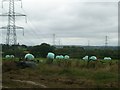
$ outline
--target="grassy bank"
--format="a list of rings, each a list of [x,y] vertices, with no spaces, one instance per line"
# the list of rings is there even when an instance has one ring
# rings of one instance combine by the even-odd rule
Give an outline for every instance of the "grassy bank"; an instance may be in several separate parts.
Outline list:
[[[4,60],[3,63],[3,87],[10,87],[15,88],[15,87],[19,88],[23,88],[27,87],[32,88],[41,88],[41,86],[33,85],[26,83],[14,81],[14,80],[29,81],[33,81],[33,82],[42,84],[49,88],[88,88],[107,88],[105,87],[112,88],[118,88],[118,60],[106,61],[104,62],[106,63],[96,62],[91,62],[90,61],[89,66],[86,61],[72,59],[68,61],[63,61],[53,60],[55,61],[51,64],[46,64],[46,59],[42,59],[38,58],[39,61],[40,59],[40,64],[39,62],[36,68],[29,68],[21,69],[17,67],[13,61],[14,60]]]

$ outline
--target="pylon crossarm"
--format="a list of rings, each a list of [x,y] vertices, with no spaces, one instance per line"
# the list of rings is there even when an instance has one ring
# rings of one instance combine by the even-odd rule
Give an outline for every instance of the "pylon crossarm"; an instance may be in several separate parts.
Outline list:
[[[15,29],[25,29],[23,27],[15,26]]]
[[[18,29],[25,29],[22,27],[16,26],[13,28]],[[7,29],[9,27],[7,26],[3,26],[5,27],[0,27],[0,29]]]
[[[15,13],[15,16],[27,16],[25,14],[17,13]]]
[[[8,16],[8,13],[2,13],[4,14],[0,14],[0,16]]]
[[[24,14],[14,13],[16,14],[12,16],[27,16]],[[10,16],[9,13],[3,13],[5,14],[0,14],[0,16]]]

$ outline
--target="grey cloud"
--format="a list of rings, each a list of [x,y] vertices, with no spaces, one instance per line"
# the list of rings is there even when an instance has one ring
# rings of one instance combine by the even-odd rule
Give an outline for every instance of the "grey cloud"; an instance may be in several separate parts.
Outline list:
[[[31,45],[33,41],[33,44],[40,42],[44,42],[44,40],[48,42],[47,38],[51,38],[52,41],[52,34],[55,33],[58,39],[59,38],[64,38],[64,41],[68,41],[67,40],[67,38],[78,38],[85,39],[86,41],[82,40],[78,42],[76,42],[77,43],[79,44],[87,41],[89,39],[93,40],[96,42],[100,41],[98,40],[103,40],[103,36],[104,38],[106,34],[110,33],[109,36],[110,34],[112,38],[117,38],[116,36],[118,32],[117,29],[117,21],[118,17],[117,10],[117,4],[115,3],[108,3],[101,2],[97,3],[93,2],[86,3],[82,3],[77,0],[76,1],[70,0],[70,2],[63,2],[65,1],[59,2],[59,3],[55,1],[51,2],[38,2],[35,6],[35,3],[33,3],[33,7],[31,4],[26,6],[25,7],[25,12],[28,16],[28,23],[24,25],[23,23],[17,23],[25,26],[25,35],[27,35],[23,37],[27,37],[27,39],[31,40]],[[20,36],[20,31],[18,31],[18,39],[19,39],[23,36]],[[69,44],[76,43],[71,40],[71,41],[68,44]],[[27,40],[25,40],[23,41],[27,43]],[[65,44],[67,43],[63,42],[63,44]],[[112,41],[115,42],[115,40]],[[96,38],[95,40],[93,39]]]

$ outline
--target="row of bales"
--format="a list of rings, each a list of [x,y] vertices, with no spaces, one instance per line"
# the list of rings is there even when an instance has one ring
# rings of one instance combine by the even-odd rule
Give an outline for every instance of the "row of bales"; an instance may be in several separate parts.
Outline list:
[[[64,65],[69,66],[72,64],[70,63],[74,61],[75,62],[74,60],[70,59],[70,56],[68,55],[63,55],[65,56],[61,55],[55,55],[54,53],[50,52],[49,52],[46,57],[47,58],[46,63],[51,64],[54,62],[52,61],[56,61],[56,62],[59,66]],[[43,62],[43,59],[42,61],[40,60],[36,61],[38,60],[35,60],[35,56],[29,53],[25,55],[24,58],[23,58],[20,60],[18,61],[22,61],[18,64],[20,65],[24,65],[30,67],[35,67],[37,64],[37,62]],[[82,58],[85,62],[86,60],[88,64],[89,61],[99,61],[96,56],[92,56],[88,57],[90,56],[86,56]],[[13,58],[16,56],[12,55],[6,55],[5,58]],[[113,60],[109,57],[105,57],[104,60]],[[75,63],[78,64],[79,64],[80,60],[79,60]],[[24,63],[23,61],[24,59]]]
[[[50,52],[47,54],[47,58],[50,59],[67,59],[71,58],[67,55],[63,56],[64,55],[56,55],[55,57],[55,54]],[[35,58],[34,55],[33,55],[29,53],[25,55],[24,58],[24,59],[33,60]],[[5,58],[14,58],[16,56],[12,55],[6,55]]]
[[[95,56],[90,56],[92,57],[86,56],[81,59],[86,60],[97,60],[97,57]],[[112,58],[110,57],[104,57],[104,60],[112,60]]]
[[[23,64],[26,68],[26,66],[29,67],[35,67],[36,66],[38,62],[43,62],[43,60],[36,60],[34,55],[29,53],[25,55],[24,58],[19,58],[19,61],[17,62],[18,66],[22,66],[21,65],[23,66]],[[54,58],[55,59],[59,61],[59,60],[63,61],[61,60],[68,60],[70,57],[68,55],[62,56],[64,55],[56,55],[55,57],[55,54],[51,52],[49,52],[46,57],[47,58],[46,63],[49,63],[47,64],[53,63]],[[15,55],[14,57],[13,56],[13,55],[6,55],[5,58],[8,59],[8,58],[15,57]]]
[[[67,59],[65,60],[70,59],[70,56],[66,55],[65,56],[61,55],[56,55],[55,57],[55,54],[51,52],[50,51],[47,55],[47,58],[50,59]],[[26,54],[24,58],[29,60],[33,60],[35,58],[34,55],[33,55],[29,53],[27,54]],[[97,57],[95,56],[90,56],[92,57],[86,56],[81,59],[86,60],[97,60]],[[6,55],[5,58],[14,58],[16,56],[12,55]],[[112,58],[110,57],[104,57],[104,60],[112,60]]]
[[[18,63],[17,61],[18,66],[20,66],[27,67],[25,66],[30,67],[35,67],[36,66],[38,62],[42,62],[38,60],[35,60],[35,56],[32,54],[29,53],[25,55],[24,58],[20,58],[19,61]],[[69,56],[68,55],[62,56],[64,55],[57,55],[55,58],[55,54],[50,52],[47,54],[47,59],[46,63],[52,63],[53,61],[53,59],[57,59],[61,60],[62,59],[67,59],[65,60],[69,59]],[[16,56],[12,55],[6,55],[5,57],[6,59],[10,58],[14,58]]]
[[[47,55],[47,58],[50,59],[70,59],[70,56],[66,55],[65,56],[61,55],[56,55],[55,57],[55,54],[51,52],[50,51]],[[85,60],[89,60],[87,59],[92,60],[97,60],[97,57],[96,56],[92,56],[90,57],[86,56],[81,59]],[[34,55],[33,55],[29,53],[27,54],[26,54],[24,58],[27,59],[31,60],[35,58]],[[12,55],[6,55],[5,58],[14,58],[16,56]],[[112,60],[111,57],[104,57],[104,60]]]
[[[55,57],[55,54],[51,52],[50,51],[47,55],[47,58],[50,59],[67,59],[71,58],[67,55],[63,56],[64,55],[56,55]]]
[[[65,64],[66,64],[66,66],[72,65],[71,64],[72,61],[71,61],[69,56],[68,55],[62,56],[64,55],[56,55],[55,57],[55,54],[50,52],[49,52],[47,56],[48,61],[47,59],[48,62],[46,63],[52,63],[54,58],[55,59],[56,59],[57,62],[60,67],[60,63]],[[95,56],[86,56],[82,58],[84,61],[88,61],[86,62],[88,67],[90,63],[91,65],[91,63],[94,64],[93,66],[94,68],[96,63],[97,66],[97,63],[103,63],[101,64],[106,63],[106,60],[110,60],[110,64],[112,59],[109,57],[104,57],[104,61],[102,60],[97,60],[99,59]],[[78,65],[80,62],[80,61],[79,59],[76,63],[77,67]]]
[[[25,55],[24,59],[33,60],[34,59],[34,55],[28,53],[28,54]],[[13,55],[6,55],[5,58],[15,58],[15,56]]]
[[[16,56],[12,55],[6,55],[5,58],[14,58]]]
[[[55,62],[56,61],[60,67],[61,65],[61,64],[68,67],[72,65],[71,63],[75,62],[77,67],[78,65],[79,67],[80,62],[81,64],[80,60],[74,60],[70,59],[70,56],[66,55],[65,56],[61,55],[56,55],[55,57],[55,54],[50,52],[49,52],[47,56],[48,61],[47,59],[48,63],[52,63],[54,58],[55,60],[56,58]],[[102,60],[97,60],[99,59],[95,56],[84,56],[86,57],[81,58],[85,61],[83,66],[91,67],[91,66],[95,68],[98,64],[100,65],[105,63],[105,64],[109,63],[111,66],[111,60],[113,60],[109,57],[104,57],[104,59]],[[109,62],[106,62],[107,61]]]
[[[68,61],[69,61],[70,57],[68,55],[62,56],[64,55],[56,55],[55,57],[55,54],[51,52],[50,51],[47,55],[47,62],[45,62],[49,64],[53,63],[53,61],[55,58],[57,62],[60,67],[60,63],[64,60],[66,60],[63,62]]]
[[[16,56],[12,55],[7,55],[5,56],[6,60],[13,60],[15,62],[13,63],[17,63],[15,64],[21,68],[32,67],[33,68],[37,66],[37,63],[36,63],[34,55],[33,55],[29,53],[25,55],[24,58],[20,58],[18,59],[14,57]]]
[[[82,58],[84,61],[87,61],[87,65],[88,67],[92,65],[89,64],[92,64],[95,69],[96,65],[97,67],[99,63],[99,65],[102,64],[106,64],[108,62],[110,66],[112,64],[111,59],[112,61],[111,57],[103,57],[105,58],[101,60],[99,59],[95,56],[86,56]]]

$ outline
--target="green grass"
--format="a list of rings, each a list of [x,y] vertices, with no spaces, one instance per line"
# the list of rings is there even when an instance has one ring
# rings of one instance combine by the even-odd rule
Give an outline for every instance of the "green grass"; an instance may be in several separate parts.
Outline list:
[[[98,88],[102,87],[103,88],[107,87],[112,88],[118,88],[118,60],[111,60],[112,64],[111,65],[109,61],[105,61],[105,64],[99,63],[101,62],[96,63],[94,62],[90,62],[89,66],[87,66],[87,62],[82,60],[72,59],[68,61],[62,61],[58,62],[56,59],[52,64],[46,64],[46,59],[40,58],[36,59],[39,60],[43,60],[43,62],[40,62],[35,69],[31,68],[20,69],[18,68],[14,65],[12,60],[4,60],[3,63],[3,69],[7,71],[3,72],[3,86],[14,87],[30,87],[36,87],[33,85],[22,85],[18,82],[12,82],[12,85],[11,82],[12,79],[25,80],[29,80],[46,85],[50,88],[56,88],[60,87],[67,88],[80,88],[84,87],[91,88],[91,87]]]

